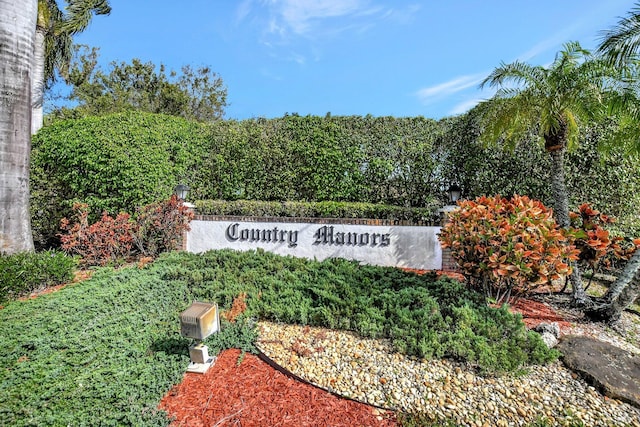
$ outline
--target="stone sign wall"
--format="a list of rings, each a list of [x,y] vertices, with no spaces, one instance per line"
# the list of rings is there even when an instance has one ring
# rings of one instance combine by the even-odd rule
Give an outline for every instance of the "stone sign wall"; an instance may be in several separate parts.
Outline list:
[[[299,222],[258,222],[225,218],[221,220],[197,219],[191,222],[191,230],[187,233],[186,250],[195,253],[203,252],[212,249],[254,250],[258,248],[278,254],[321,260],[333,257],[337,257],[360,261],[366,264],[424,269],[442,269],[442,251],[437,237],[440,227],[387,225]]]

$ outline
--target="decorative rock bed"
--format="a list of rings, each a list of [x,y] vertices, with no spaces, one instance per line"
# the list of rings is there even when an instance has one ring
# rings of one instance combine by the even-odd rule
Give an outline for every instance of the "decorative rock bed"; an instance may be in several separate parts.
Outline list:
[[[286,369],[310,382],[335,393],[377,406],[409,412],[423,412],[450,419],[463,426],[490,426],[525,425],[544,418],[552,425],[581,420],[587,426],[629,426],[640,427],[640,410],[619,401],[605,397],[558,361],[549,365],[531,367],[526,375],[495,377],[485,377],[478,375],[466,365],[445,360],[422,361],[393,352],[389,343],[383,340],[361,339],[352,333],[316,328],[259,322],[260,334],[259,347],[269,357]]]

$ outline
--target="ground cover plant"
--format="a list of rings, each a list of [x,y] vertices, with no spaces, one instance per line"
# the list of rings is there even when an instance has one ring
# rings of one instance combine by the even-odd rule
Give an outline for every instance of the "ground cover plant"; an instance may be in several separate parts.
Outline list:
[[[25,252],[9,255],[0,253],[0,303],[6,300],[15,298],[43,288],[60,284],[70,281],[73,277],[73,273],[78,264],[78,260],[68,256],[61,252],[51,251],[38,252],[40,253]]]
[[[143,268],[131,267],[118,270],[99,268],[91,279],[34,300],[9,302],[0,312],[0,425],[119,425],[153,426],[169,424],[165,414],[156,409],[160,399],[173,384],[179,382],[188,362],[188,340],[179,335],[179,314],[194,300],[216,300],[224,311],[229,311],[240,295],[247,307],[231,326],[223,319],[223,333],[206,340],[212,349],[236,347],[251,351],[255,335],[251,319],[264,319],[350,329],[371,337],[390,337],[399,350],[423,357],[445,356],[470,361],[489,372],[513,371],[531,363],[542,363],[556,357],[533,332],[527,332],[519,318],[506,310],[487,307],[482,297],[450,279],[437,280],[433,275],[420,276],[392,268],[363,266],[344,260],[317,262],[260,252],[243,253],[226,250],[202,254],[169,253]]]
[[[380,338],[389,337],[398,351],[420,357],[449,357],[474,363],[484,370],[493,372],[514,371],[530,363],[540,363],[553,359],[557,354],[547,349],[535,333],[526,331],[519,317],[509,313],[506,307],[497,309],[487,306],[484,296],[449,278],[438,279],[433,275],[420,276],[393,268],[360,265],[356,262],[333,258],[320,263],[292,257],[282,257],[262,251],[247,253],[228,251],[212,251],[202,256],[181,256],[181,262],[165,279],[184,280],[196,298],[217,301],[228,308],[237,294],[246,293],[247,316],[287,323],[305,324],[351,330],[365,337]]]

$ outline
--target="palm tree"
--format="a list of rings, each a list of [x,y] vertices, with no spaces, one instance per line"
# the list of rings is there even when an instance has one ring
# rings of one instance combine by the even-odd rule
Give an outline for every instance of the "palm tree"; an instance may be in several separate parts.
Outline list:
[[[34,250],[30,224],[29,199],[30,117],[30,77],[37,12],[37,0],[27,0],[19,2],[8,0],[0,0],[0,65],[0,131],[0,253],[12,253]]]
[[[565,153],[578,143],[580,122],[592,120],[604,109],[603,96],[608,92],[608,86],[617,77],[614,70],[602,61],[594,57],[577,42],[566,43],[549,67],[534,66],[518,61],[508,64],[500,64],[481,84],[481,88],[487,85],[499,88],[494,98],[481,104],[483,129],[480,138],[487,143],[503,142],[513,148],[520,141],[526,140],[533,128],[552,160],[551,185],[554,202],[554,214],[559,225],[565,228],[569,226],[569,198],[565,183],[564,166]],[[576,305],[586,305],[587,299],[582,283],[579,268],[574,264],[570,278],[573,289],[573,300]]]
[[[640,130],[638,126],[640,119],[640,104],[638,100],[639,89],[638,68],[638,54],[640,50],[640,3],[636,3],[634,7],[627,16],[621,19],[616,26],[602,33],[602,38],[598,51],[608,62],[622,71],[627,77],[623,83],[614,94],[614,106],[617,112],[621,111],[631,119],[626,122],[628,132],[622,132],[627,139],[617,142],[628,145],[633,153],[640,153]],[[601,299],[601,303],[586,313],[591,317],[602,320],[614,321],[620,318],[622,311],[640,297],[640,250],[637,250],[622,272]]]
[[[38,0],[38,12],[33,60],[34,60],[32,79],[32,118],[31,133],[35,134],[43,125],[43,96],[45,88],[54,81],[56,69],[65,74],[72,56],[72,36],[86,29],[93,15],[105,15],[110,13],[111,9],[108,0],[68,0],[66,14],[60,9],[56,0]]]

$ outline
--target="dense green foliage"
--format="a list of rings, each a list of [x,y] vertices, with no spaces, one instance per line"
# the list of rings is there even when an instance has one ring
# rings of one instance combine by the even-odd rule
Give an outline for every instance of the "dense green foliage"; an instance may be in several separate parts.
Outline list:
[[[442,194],[437,174],[438,164],[430,154],[438,132],[437,122],[425,118],[359,117],[326,117],[289,115],[282,118],[219,122],[212,124],[212,138],[210,150],[192,185],[195,199],[326,201],[352,201],[390,204],[404,206],[424,206]]]
[[[188,306],[189,300],[184,288],[161,280],[158,271],[130,269],[118,271],[100,270],[92,279],[25,303],[13,302],[0,311],[2,330],[0,337],[0,379],[0,424],[16,426],[55,425],[122,425],[141,426],[168,425],[165,414],[156,410],[159,400],[172,384],[179,382],[188,363],[188,341],[179,336],[178,314]]]
[[[526,331],[519,317],[510,314],[506,308],[494,309],[486,306],[483,299],[457,282],[416,275],[391,268],[368,267],[344,260],[317,262],[259,252],[216,251],[200,255],[184,253],[165,254],[159,260],[143,269],[129,268],[116,271],[106,268],[98,270],[91,279],[34,300],[9,302],[0,312],[0,425],[126,425],[146,426],[167,425],[169,421],[156,409],[161,397],[180,380],[188,362],[188,340],[179,335],[179,314],[194,300],[217,301],[222,310],[229,310],[236,295],[247,292],[247,311],[231,326],[223,321],[223,334],[205,341],[214,349],[239,346],[249,350],[255,337],[250,317],[352,329],[366,336],[377,337],[389,336],[399,350],[427,357],[447,356],[470,361],[489,371],[516,370],[528,363],[542,363],[558,355],[547,349],[536,333]]]
[[[168,276],[167,280],[184,279],[196,298],[216,301],[229,308],[234,297],[246,291],[247,315],[280,322],[315,325],[351,330],[367,337],[389,337],[399,351],[422,357],[450,357],[467,360],[491,371],[512,371],[528,363],[539,363],[554,357],[534,333],[529,334],[518,317],[510,314],[506,308],[494,309],[486,306],[484,298],[457,282],[447,279],[436,280],[432,275],[420,276],[395,269],[360,265],[356,262],[337,259],[327,260],[321,263],[290,257],[283,257],[260,251],[256,253],[241,253],[230,251],[214,251],[201,255],[179,255],[181,262]]]
[[[79,104],[72,108],[65,106],[57,108],[48,117],[49,121],[67,118],[75,118],[136,110],[182,117],[199,121],[213,121],[223,117],[226,104],[227,90],[221,77],[206,66],[195,68],[184,65],[178,73],[172,70],[167,73],[163,64],[157,66],[150,62],[144,63],[135,57],[130,63],[120,62],[112,62],[106,71],[98,65],[98,49],[81,45],[75,47],[75,55],[66,74],[66,83],[72,88],[67,100]]]
[[[488,195],[524,194],[548,204],[552,202],[549,180],[550,158],[539,145],[523,140],[513,152],[480,144],[477,110],[465,115],[436,122],[425,118],[287,116],[275,119],[221,120],[206,125],[173,117],[135,112],[65,121],[43,128],[33,141],[31,183],[34,238],[40,247],[56,244],[59,220],[69,214],[74,201],[86,202],[97,217],[105,209],[113,216],[122,210],[133,213],[136,207],[165,198],[180,180],[191,187],[190,200],[231,200],[318,202],[352,202],[428,208],[445,201],[445,190],[452,181],[460,184],[466,198]],[[566,176],[572,208],[588,201],[596,209],[618,218],[617,231],[634,235],[640,234],[637,211],[640,200],[640,160],[628,157],[621,149],[613,149],[607,158],[595,149],[616,127],[615,123],[584,128],[578,149],[566,155]]]
[[[49,286],[53,286],[70,281],[77,266],[77,260],[68,256],[61,252],[46,251],[37,253],[26,252],[9,255],[0,254],[0,302],[18,297]]]
[[[196,209],[199,214],[206,215],[264,216],[285,217],[328,218],[358,218],[406,220],[416,222],[433,222],[437,220],[437,210],[441,204],[434,200],[429,207],[417,208],[368,203],[350,202],[271,202],[244,200],[231,201],[217,200],[205,200],[195,202]]]
[[[201,124],[174,117],[131,112],[102,117],[91,117],[79,120],[62,122],[43,128],[33,139],[31,175],[32,223],[34,231],[34,240],[42,246],[54,243],[61,218],[72,216],[71,208],[75,202],[87,203],[96,220],[104,210],[113,215],[123,211],[133,213],[135,208],[168,198],[177,182],[195,167],[200,157],[193,152],[204,143],[206,135],[205,127]]]

